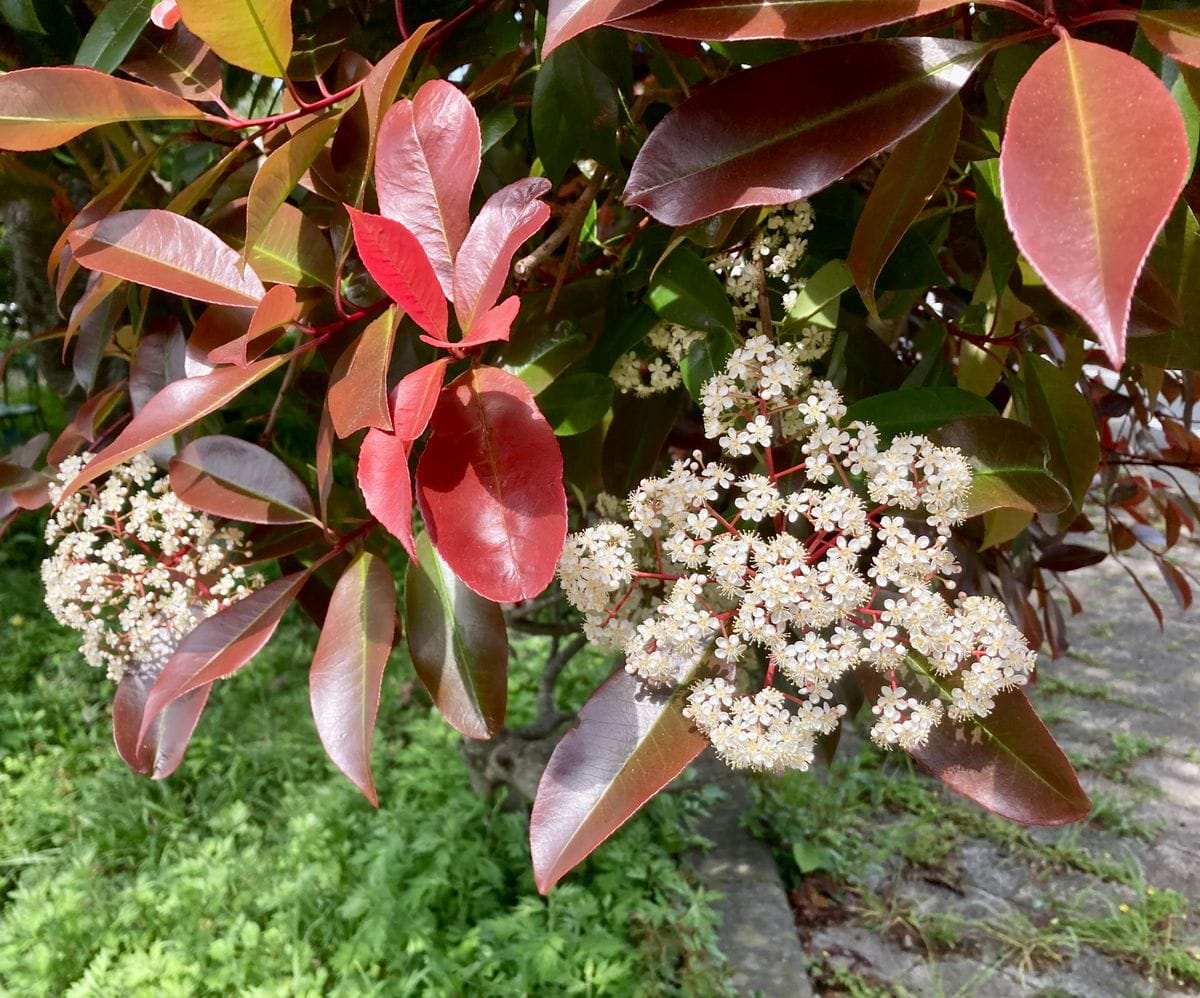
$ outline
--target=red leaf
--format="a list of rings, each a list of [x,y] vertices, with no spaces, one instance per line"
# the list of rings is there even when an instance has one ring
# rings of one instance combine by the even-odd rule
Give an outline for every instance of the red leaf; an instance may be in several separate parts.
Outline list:
[[[1150,249],[1188,178],[1189,146],[1179,107],[1158,79],[1138,61],[1102,45],[1065,38],[1040,56],[1018,85],[1012,99],[1000,159],[1002,198],[1019,248],[1055,294],[1083,317],[1096,334],[1115,369],[1124,363],[1126,330],[1134,288]]]
[[[382,680],[395,631],[395,585],[385,561],[364,550],[344,572],[333,591],[309,675],[310,699],[318,734],[331,760],[363,793],[375,807],[379,805],[370,763],[371,747],[380,698]]]
[[[409,314],[420,328],[438,338],[446,339],[448,311],[445,297],[431,264],[415,235],[400,223],[383,217],[361,212],[346,204],[353,226],[355,243],[364,265],[383,291]]]
[[[553,752],[539,784],[530,822],[530,843],[537,889],[544,894],[669,783],[708,745],[681,714],[692,676],[686,677],[670,696],[650,690],[621,667],[600,686],[580,711],[578,726],[565,734]]]
[[[419,368],[404,377],[394,388],[390,397],[393,431],[401,440],[414,441],[420,437],[428,425],[441,390],[448,361],[443,358]]]
[[[427,255],[447,299],[452,297],[453,261],[469,229],[469,203],[480,165],[481,136],[479,123],[471,103],[454,85],[441,80],[432,80],[421,86],[413,100],[400,100],[387,111],[380,124],[375,165],[375,181],[381,215],[404,225],[417,239]]]
[[[909,38],[856,43],[814,50],[738,73],[712,84],[678,106],[653,130],[634,162],[624,196],[627,203],[640,206],[665,224],[681,226],[738,206],[786,203],[821,190],[866,159],[917,129],[953,97],[989,50],[986,46],[941,38]]]
[[[1182,63],[1200,68],[1200,11],[1170,10],[1142,10],[1137,13],[1138,24],[1147,39],[1158,49]]]
[[[478,594],[497,602],[515,602],[538,595],[552,581],[567,527],[562,458],[553,430],[542,416],[527,386],[513,375],[493,367],[477,367],[467,371],[442,391],[431,421],[433,431],[416,469],[416,487],[421,513],[434,546],[461,580]]]
[[[262,359],[253,363],[247,369],[223,368],[205,376],[180,379],[169,384],[150,400],[114,441],[94,458],[64,490],[63,498],[130,458],[226,405],[245,389],[277,368],[289,358],[286,354]]]
[[[243,266],[237,253],[210,231],[195,221],[159,208],[117,212],[72,233],[69,241],[77,262],[86,267],[167,292],[215,304],[256,306],[265,293],[262,283],[252,269]]]
[[[214,615],[203,620],[186,636],[169,659],[147,695],[143,717],[138,735],[138,743],[143,742],[150,727],[164,709],[192,691],[230,675],[248,662],[271,638],[283,614],[294,600],[310,573],[302,571],[277,580]]]
[[[512,258],[517,248],[544,224],[550,213],[550,207],[539,200],[551,187],[546,178],[530,177],[507,185],[489,198],[472,224],[456,258],[453,278],[455,311],[465,338],[470,338],[473,324],[495,304],[508,277]]]
[[[157,119],[194,119],[206,117],[201,111],[183,99],[148,86],[117,78],[90,68],[80,67],[37,67],[12,71],[0,76],[0,150],[29,151],[53,148],[96,126],[112,122]]]
[[[153,7],[150,13],[150,18],[154,25],[163,29],[169,29],[174,28],[180,18],[180,13],[177,0],[160,0]]]
[[[731,3],[727,0],[665,0],[638,14],[607,22],[613,27],[651,34],[700,40],[730,40],[780,38],[796,40],[812,40],[857,33],[877,27],[934,13],[956,5],[960,0],[827,0],[773,0],[767,3]]]
[[[373,321],[340,356],[331,374],[327,398],[327,408],[337,437],[343,438],[365,427],[391,431],[393,425],[386,390],[387,377],[395,336],[401,313],[393,307]]]
[[[265,449],[243,440],[223,435],[208,435],[191,442],[169,464],[169,478],[172,490],[189,506],[217,516],[247,522],[268,524],[317,523],[311,498],[305,485],[283,461]]]
[[[419,561],[413,560],[407,568],[405,588],[405,611],[409,648],[416,673],[448,723],[467,738],[490,739],[503,725],[507,703],[507,664],[509,651],[505,620],[499,605],[474,593],[460,581],[433,548],[427,535],[422,534],[418,541]]]
[[[147,731],[145,738],[139,741],[147,695],[159,673],[159,668],[144,668],[128,670],[119,682],[113,703],[113,733],[115,746],[123,761],[136,773],[158,779],[168,778],[181,763],[211,689],[211,683],[200,687],[165,708]]]
[[[1089,814],[1091,803],[1066,757],[1021,691],[1012,689],[995,697],[995,709],[986,717],[958,723],[946,718],[932,729],[927,745],[909,752],[917,762],[952,789],[1005,818],[1026,824],[1055,825],[1079,820]],[[949,681],[938,677],[911,652],[907,660],[944,699],[949,699]],[[874,700],[886,678],[864,669],[857,674],[869,702]]]
[[[360,449],[357,473],[357,480],[368,510],[388,532],[398,539],[410,558],[415,559],[416,553],[412,525],[413,493],[408,461],[412,442],[387,431],[372,429],[367,432]]]
[[[168,331],[156,331],[146,334],[139,343],[135,357],[129,372],[129,393],[131,405],[135,414],[140,413],[155,395],[167,385],[185,376],[186,354],[186,341],[181,328],[176,324]]]
[[[656,0],[549,0],[545,36],[542,48],[543,60],[555,48],[586,30],[635,13],[655,4]]]
[[[512,295],[501,303],[480,315],[473,325],[470,334],[457,342],[436,339],[424,334],[419,337],[422,341],[439,348],[458,349],[472,348],[499,341],[507,341],[520,307],[519,296]]]
[[[296,289],[288,285],[281,284],[272,287],[265,295],[251,316],[245,333],[233,339],[213,347],[208,353],[208,360],[215,364],[234,364],[243,368],[272,346],[278,339],[284,327],[295,321],[298,311]]]

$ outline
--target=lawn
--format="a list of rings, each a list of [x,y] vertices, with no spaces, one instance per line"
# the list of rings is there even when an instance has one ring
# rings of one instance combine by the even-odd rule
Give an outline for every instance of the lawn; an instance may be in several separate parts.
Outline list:
[[[60,630],[41,607],[35,523],[11,532],[0,549],[0,690],[0,992],[17,995],[604,994],[718,993],[723,989],[711,899],[679,860],[695,842],[706,795],[694,786],[665,794],[546,899],[537,896],[529,867],[526,806],[508,808],[472,794],[454,735],[413,687],[411,667],[397,654],[386,679],[374,760],[382,807],[376,813],[328,763],[314,734],[304,679],[316,631],[298,616],[288,618],[272,643],[248,668],[216,689],[184,765],[167,783],[152,783],[129,774],[111,747],[109,706],[113,685],[80,661],[72,634]],[[514,711],[530,707],[535,647],[525,643],[514,665]],[[580,673],[603,670],[605,662],[584,660]]]

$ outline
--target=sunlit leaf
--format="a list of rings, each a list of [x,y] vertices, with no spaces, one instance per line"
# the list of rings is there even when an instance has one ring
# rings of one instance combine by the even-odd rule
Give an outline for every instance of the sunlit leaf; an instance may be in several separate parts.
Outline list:
[[[1045,441],[1037,432],[1017,421],[996,416],[981,415],[958,419],[930,432],[928,436],[939,445],[957,447],[963,451],[972,467],[973,481],[965,506],[966,516],[973,516],[991,509],[1002,508],[1045,513],[1059,513],[1071,503],[1070,492],[1050,474]]]
[[[96,126],[119,121],[136,121],[158,119],[196,119],[204,117],[203,112],[181,98],[145,85],[113,77],[93,69],[82,67],[36,67],[8,72],[0,77],[0,148],[18,151],[47,149],[59,145]]]
[[[453,298],[453,262],[470,226],[469,204],[479,167],[481,141],[479,123],[470,101],[452,84],[435,79],[423,85],[412,100],[400,100],[385,113],[379,128],[375,168],[376,189],[382,216],[400,223],[411,232],[425,251],[446,297]]]
[[[540,229],[550,215],[550,207],[539,200],[551,187],[545,178],[531,177],[514,182],[499,190],[486,201],[474,221],[456,256],[453,278],[455,312],[465,337],[469,338],[474,323],[493,307],[508,279],[512,258],[518,247]]]
[[[923,388],[905,388],[873,395],[852,404],[842,421],[843,425],[858,420],[876,425],[884,442],[900,434],[925,434],[951,421],[965,417],[997,415],[994,407],[985,399],[973,393],[955,387],[927,387]]]
[[[370,756],[383,676],[394,637],[396,613],[396,587],[385,561],[365,550],[345,569],[332,593],[309,675],[310,702],[318,734],[331,760],[357,786],[374,806],[379,804],[371,769]]]
[[[76,259],[82,266],[174,294],[217,304],[255,306],[266,291],[254,270],[242,266],[235,251],[202,225],[172,212],[156,209],[143,209],[115,213],[72,233],[69,241]]]
[[[549,0],[545,36],[542,48],[543,59],[558,46],[589,29],[655,5],[656,0]]]
[[[1149,41],[1159,50],[1181,62],[1194,67],[1200,67],[1200,11],[1194,10],[1140,10],[1137,15],[1138,24]]]
[[[562,458],[554,433],[540,412],[528,388],[517,377],[494,367],[474,367],[443,389],[431,420],[432,434],[419,461],[416,474],[417,497],[426,528],[435,547],[462,581],[481,596],[499,602],[515,602],[540,594],[552,580],[566,534],[566,500],[562,482]]]
[[[360,212],[347,204],[346,208],[353,224],[355,244],[365,267],[383,291],[403,308],[418,326],[437,339],[445,340],[448,320],[447,304],[436,274],[418,239],[403,224],[381,216]]]
[[[291,3],[286,0],[178,0],[178,6],[184,22],[191,31],[210,45],[215,53],[227,62],[261,75],[279,78],[285,76],[292,49]]]
[[[69,483],[64,491],[64,498],[119,464],[226,405],[247,388],[276,369],[288,359],[287,354],[261,359],[244,368],[222,368],[204,376],[184,378],[168,384],[131,420],[113,442],[106,447]]]
[[[652,132],[636,158],[624,195],[626,202],[643,208],[660,221],[678,227],[738,206],[787,203],[820,190],[869,157],[915,130],[946,104],[965,83],[988,50],[979,44],[940,38],[911,38],[856,43],[814,50],[734,74],[707,87],[675,108]]]
[[[201,621],[183,640],[169,659],[147,695],[138,740],[142,742],[151,726],[166,707],[189,693],[230,675],[247,663],[271,638],[283,614],[296,598],[309,573],[305,571],[289,575],[268,584],[216,614]]]
[[[223,435],[205,435],[189,444],[170,462],[169,475],[172,490],[189,506],[217,516],[239,521],[268,524],[286,524],[317,521],[311,498],[305,485],[283,461],[265,449],[247,441]]]
[[[311,218],[293,204],[283,203],[278,208],[249,252],[248,261],[262,280],[299,286],[319,286],[332,289],[335,278],[336,265],[328,237]]]
[[[1098,44],[1065,37],[1040,56],[1018,85],[1011,102],[1000,159],[1003,201],[1018,247],[1055,295],[1085,318],[1116,369],[1124,362],[1126,331],[1134,288],[1150,249],[1187,179],[1189,148],[1181,111],[1164,86],[1145,66],[1125,54]]]
[[[540,781],[530,821],[530,841],[536,885],[543,895],[680,773],[707,745],[706,739],[696,732],[681,712],[690,686],[700,672],[682,677],[673,692],[663,693],[650,689],[620,667],[596,691],[580,711],[578,726],[566,733],[554,751]]]
[[[960,0],[805,0],[733,0],[664,0],[637,14],[608,22],[614,27],[653,34],[694,39],[723,40],[778,38],[810,40],[853,34],[888,24],[937,12],[956,5]]]
[[[416,542],[418,559],[409,563],[405,585],[405,611],[409,649],[416,673],[448,723],[467,738],[484,739],[492,737],[503,724],[507,701],[507,665],[509,651],[505,621],[500,606],[478,595],[459,580],[423,533]]]
[[[371,427],[386,431],[392,430],[392,419],[387,396],[387,375],[397,328],[402,313],[393,307],[370,323],[367,327],[342,354],[331,373],[327,399],[328,410],[337,436],[343,438],[362,428]]]

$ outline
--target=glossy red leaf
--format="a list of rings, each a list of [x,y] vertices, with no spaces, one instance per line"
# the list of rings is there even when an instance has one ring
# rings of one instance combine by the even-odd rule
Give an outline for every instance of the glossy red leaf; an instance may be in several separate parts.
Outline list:
[[[1148,68],[1120,51],[1066,37],[1041,55],[1018,84],[1011,102],[1000,158],[1002,194],[1006,214],[1019,248],[1056,296],[1081,315],[1094,332],[1115,368],[1124,362],[1126,331],[1134,289],[1150,249],[1188,178],[1189,147],[1182,115],[1170,94]]]
[[[785,203],[821,190],[867,158],[919,128],[955,95],[990,49],[970,42],[925,37],[862,42],[814,50],[737,73],[712,84],[678,106],[652,131],[633,164],[624,198],[669,225],[681,226],[738,206]]]
[[[407,312],[418,326],[437,338],[446,339],[448,312],[446,300],[436,274],[417,237],[401,223],[384,217],[361,212],[347,205],[346,209],[352,221],[356,247],[364,265],[381,289]]]
[[[69,240],[76,261],[85,267],[181,296],[217,304],[255,306],[265,293],[264,286],[252,269],[243,266],[237,253],[209,230],[191,219],[160,209],[143,209],[115,213],[72,233]]]
[[[296,319],[298,310],[296,291],[289,285],[276,285],[269,289],[251,316],[245,332],[231,340],[216,345],[208,351],[208,361],[213,364],[233,364],[244,368],[278,341],[284,327]]]
[[[294,600],[310,573],[302,571],[278,579],[214,615],[203,620],[186,636],[168,660],[147,695],[138,740],[143,742],[151,726],[164,709],[189,693],[230,675],[242,667],[270,640],[283,614]]]
[[[549,217],[551,208],[539,199],[551,189],[548,179],[531,177],[516,181],[499,190],[486,201],[470,228],[456,258],[453,278],[455,311],[465,338],[470,338],[474,324],[495,304],[508,278],[512,259],[518,247],[535,233]]]
[[[492,342],[507,341],[520,307],[520,298],[513,294],[499,304],[480,315],[474,322],[469,335],[458,341],[444,340],[421,334],[420,339],[433,346],[448,349],[465,349],[478,347]]]
[[[549,0],[545,35],[542,48],[543,59],[558,46],[587,30],[653,6],[657,0]]]
[[[874,310],[876,280],[905,233],[942,182],[954,155],[962,125],[962,105],[955,98],[917,130],[898,143],[876,181],[857,224],[846,263],[865,302]]]
[[[495,367],[471,368],[442,391],[431,420],[432,433],[416,470],[417,499],[430,539],[456,575],[474,591],[495,602],[515,602],[536,596],[552,582],[567,528],[562,456],[552,429],[541,414],[528,388],[515,376]]]
[[[434,549],[427,535],[422,534],[417,543],[419,559],[409,563],[405,585],[405,611],[408,645],[416,673],[447,722],[461,734],[471,739],[489,739],[503,726],[507,703],[507,666],[509,650],[505,619],[499,605],[476,594],[460,581]]]
[[[394,306],[374,320],[340,356],[331,373],[327,399],[327,406],[334,430],[339,438],[344,438],[362,428],[374,428],[389,432],[393,425],[387,393],[387,377],[397,327],[402,314]]]
[[[145,85],[125,80],[85,67],[35,67],[12,71],[0,76],[0,150],[31,151],[55,147],[96,126],[114,122],[159,119],[198,119],[206,116],[199,109],[181,98]]]
[[[203,376],[180,379],[169,384],[153,397],[122,431],[118,437],[95,457],[64,490],[64,498],[119,464],[226,405],[248,387],[276,369],[288,359],[287,354],[261,359],[244,368],[223,368]]]
[[[469,202],[480,164],[481,139],[479,122],[470,101],[451,83],[433,79],[423,85],[412,100],[399,101],[388,110],[380,123],[375,164],[375,181],[380,210],[385,217],[401,223],[422,245],[447,299],[453,297],[452,276],[454,259],[469,229]]]
[[[393,389],[390,398],[393,433],[402,440],[414,441],[420,437],[428,425],[438,399],[443,383],[448,360],[441,358],[406,375]]]
[[[384,673],[395,632],[396,610],[395,584],[385,561],[364,550],[344,571],[332,593],[309,676],[310,701],[318,734],[329,758],[355,784],[375,807],[379,805],[371,768],[370,756]]]
[[[1161,51],[1182,63],[1200,68],[1200,10],[1169,10],[1140,10],[1137,15],[1138,24],[1148,40]]]
[[[938,12],[958,4],[961,0],[800,0],[772,0],[768,2],[730,2],[726,0],[664,0],[636,14],[607,22],[613,27],[652,34],[701,40],[734,40],[780,38],[796,40],[811,40],[858,33],[877,27]]]
[[[169,464],[169,477],[172,490],[189,506],[220,517],[246,522],[268,524],[287,524],[317,521],[312,501],[305,485],[281,459],[263,448],[241,439],[222,435],[206,435],[190,443]]]
[[[411,372],[396,385],[388,399],[393,430],[369,429],[360,450],[358,469],[358,483],[369,511],[400,542],[412,560],[417,558],[412,526],[413,494],[408,462],[413,442],[422,435],[430,420],[440,393],[448,360],[441,359]]]
[[[211,683],[200,687],[166,707],[147,730],[144,739],[139,739],[148,694],[159,672],[158,668],[143,668],[127,670],[118,685],[112,707],[114,743],[120,756],[129,768],[140,775],[161,779],[169,777],[180,765],[211,690]]]
[[[127,392],[127,384],[118,381],[91,396],[82,404],[72,420],[49,448],[46,460],[48,466],[55,467],[66,457],[77,452],[83,444],[91,444],[96,440],[100,429],[124,400]]]
[[[530,841],[536,886],[543,895],[668,784],[708,745],[681,712],[694,675],[686,676],[671,694],[654,691],[620,668],[599,687],[580,711],[578,726],[566,733],[553,752],[539,783],[530,821]]]

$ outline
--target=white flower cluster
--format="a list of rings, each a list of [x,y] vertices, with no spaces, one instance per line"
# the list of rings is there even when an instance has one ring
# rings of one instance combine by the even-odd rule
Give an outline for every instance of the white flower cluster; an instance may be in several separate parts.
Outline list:
[[[621,392],[641,397],[664,393],[680,386],[682,379],[680,366],[692,344],[703,337],[704,333],[671,323],[664,323],[653,329],[639,347],[622,355],[615,364],[610,373],[611,379]]]
[[[771,210],[757,234],[750,242],[717,258],[710,266],[723,279],[737,317],[744,319],[756,315],[760,287],[757,261],[761,259],[767,276],[778,280],[784,285],[783,306],[785,311],[791,307],[804,285],[804,280],[797,274],[798,266],[807,250],[806,234],[813,228],[813,213],[808,201],[802,200]]]
[[[568,599],[585,614],[585,632],[599,645],[623,649],[627,670],[653,685],[693,684],[685,712],[733,768],[808,768],[817,735],[835,730],[847,708],[836,699],[839,680],[852,670],[873,670],[883,678],[872,736],[882,746],[921,746],[947,710],[955,720],[988,714],[998,693],[1026,682],[1035,658],[997,600],[967,596],[951,606],[939,590],[952,590],[959,568],[949,548],[950,527],[961,520],[972,474],[962,453],[919,436],[901,436],[884,448],[874,425],[845,421],[846,407],[832,383],[813,379],[792,348],[759,336],[748,339],[703,390],[705,431],[732,457],[760,454],[767,472],[740,475],[699,455],[676,462],[665,476],[643,480],[627,500],[628,526],[605,521],[570,537],[558,572]],[[764,687],[753,694],[735,692],[732,676],[747,655],[764,664]],[[932,692],[923,698],[908,692],[918,686]]]
[[[186,506],[158,473],[151,458],[143,454],[113,469],[101,485],[90,484],[62,501],[47,524],[45,539],[55,550],[41,565],[46,604],[60,624],[83,633],[81,652],[90,665],[106,668],[110,679],[119,680],[127,670],[161,666],[196,623],[249,594],[263,581],[230,560],[248,554],[241,531],[231,526],[217,527],[211,518]],[[64,460],[50,489],[51,502],[58,504],[67,485],[92,456],[85,454]]]

